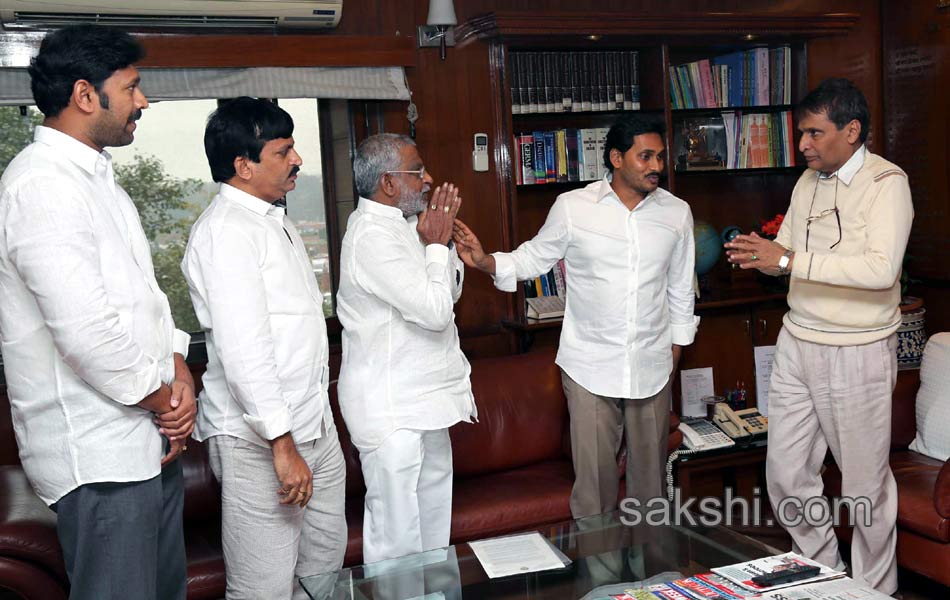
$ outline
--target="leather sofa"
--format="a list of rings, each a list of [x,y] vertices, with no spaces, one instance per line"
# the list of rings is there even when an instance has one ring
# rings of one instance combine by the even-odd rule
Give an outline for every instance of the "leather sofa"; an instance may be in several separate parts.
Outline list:
[[[455,471],[451,542],[455,543],[526,529],[570,518],[569,497],[573,481],[567,409],[553,350],[498,358],[472,360],[472,380],[480,421],[475,424],[459,424],[451,429]],[[55,515],[34,494],[10,450],[15,448],[7,405],[0,410],[0,451],[7,464],[0,466],[0,589],[10,589],[29,599],[52,600],[67,597],[68,584],[55,531]],[[225,577],[220,542],[220,496],[202,444],[191,440],[184,461],[186,490],[184,512],[189,600],[224,597]],[[339,413],[333,385],[330,398],[347,464],[347,516],[349,535],[345,565],[360,564],[364,488],[359,460]],[[669,448],[676,448],[682,439],[672,415]]]
[[[908,449],[916,434],[916,397],[920,382],[920,370],[899,371],[892,404],[892,429],[890,463],[898,486],[897,547],[897,558],[899,566],[922,575],[946,585],[950,585],[950,460],[942,462]],[[836,465],[829,463],[824,474],[825,494],[831,497],[841,497],[841,474]],[[842,541],[851,542],[851,528],[840,527],[836,530]]]

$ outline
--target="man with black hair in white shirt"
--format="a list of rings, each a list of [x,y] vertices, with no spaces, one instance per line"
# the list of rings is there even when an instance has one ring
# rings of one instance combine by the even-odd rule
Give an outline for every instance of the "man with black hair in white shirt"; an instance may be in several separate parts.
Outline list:
[[[604,179],[558,196],[540,233],[510,253],[485,254],[474,232],[458,220],[454,237],[460,257],[468,265],[491,274],[498,289],[515,292],[516,281],[532,279],[548,272],[561,258],[565,260],[567,299],[557,359],[569,408],[575,480],[570,505],[575,519],[616,510],[618,489],[617,456],[624,430],[627,438],[626,495],[644,502],[663,495],[662,473],[666,461],[671,381],[683,346],[693,342],[699,319],[694,316],[693,273],[695,260],[692,216],[688,204],[659,187],[659,178],[665,166],[664,124],[645,116],[634,115],[621,118],[607,133],[603,161],[609,172]]]
[[[14,427],[24,470],[38,496],[57,513],[57,531],[70,584],[70,599],[185,599],[186,569],[182,524],[183,480],[179,456],[195,422],[194,384],[185,361],[190,336],[175,329],[169,305],[156,280],[149,245],[132,201],[115,180],[111,158],[105,147],[130,145],[141,111],[148,107],[135,65],[145,52],[130,34],[111,28],[80,24],[47,34],[29,69],[34,100],[45,117],[32,142],[9,164],[0,183],[0,338]]]
[[[453,308],[461,294],[464,268],[451,244],[453,221],[462,201],[452,183],[439,185],[429,198],[432,177],[427,173],[414,142],[406,136],[380,133],[361,142],[354,163],[355,184],[361,196],[357,210],[350,216],[342,247],[338,315],[343,326],[343,357],[339,385],[340,406],[354,445],[359,449],[366,489],[363,529],[363,559],[368,563],[449,545],[452,492],[452,455],[448,427],[475,416],[468,362],[460,350]]]
[[[207,441],[211,465],[222,491],[222,534],[228,598],[304,599],[308,596],[294,578],[340,569],[348,537],[344,513],[345,465],[328,402],[328,346],[323,303],[304,243],[279,202],[293,189],[302,161],[294,148],[292,117],[271,101],[241,97],[222,105],[210,116],[203,139],[213,179],[221,184],[218,194],[193,227],[182,265],[199,322],[206,335],[208,363],[195,437]]]

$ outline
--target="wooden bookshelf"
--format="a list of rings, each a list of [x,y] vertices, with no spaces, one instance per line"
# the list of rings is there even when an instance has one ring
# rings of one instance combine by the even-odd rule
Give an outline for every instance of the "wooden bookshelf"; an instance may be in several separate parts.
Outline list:
[[[515,134],[546,130],[608,127],[627,111],[541,112],[512,112],[512,55],[529,52],[637,51],[639,59],[640,111],[654,115],[666,123],[667,155],[672,158],[673,131],[682,119],[719,113],[726,110],[768,115],[791,110],[807,91],[808,47],[815,37],[845,34],[858,22],[858,14],[784,15],[780,14],[635,16],[628,13],[533,13],[504,11],[472,18],[455,31],[461,45],[477,39],[488,45],[493,107],[493,139],[496,149],[496,170],[501,190],[502,250],[511,250],[537,234],[558,194],[589,184],[583,180],[518,186],[515,171],[518,164]],[[753,346],[774,343],[785,311],[784,295],[732,275],[721,258],[696,309],[703,321],[696,343],[685,350],[680,367],[715,365],[717,382],[722,386],[743,380],[754,399]],[[786,210],[791,192],[803,169],[801,156],[796,156],[797,166],[701,171],[676,171],[669,159],[661,185],[690,204],[695,220],[708,222],[717,230],[734,225],[747,232]],[[789,94],[776,104],[709,108],[674,109],[671,95],[670,66],[749,50],[757,46],[789,47],[788,76]],[[555,343],[560,321],[530,321],[526,319],[524,293],[520,286],[502,323],[524,351],[535,339]]]

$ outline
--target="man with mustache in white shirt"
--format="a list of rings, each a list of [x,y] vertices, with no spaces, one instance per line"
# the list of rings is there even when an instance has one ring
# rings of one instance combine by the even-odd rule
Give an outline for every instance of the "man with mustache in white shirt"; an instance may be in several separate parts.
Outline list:
[[[207,442],[211,466],[222,491],[222,537],[229,599],[303,599],[308,597],[296,578],[340,569],[348,537],[344,513],[345,465],[328,402],[328,346],[323,303],[304,243],[279,201],[294,189],[302,160],[294,148],[292,117],[271,101],[241,97],[224,104],[209,117],[204,142],[213,180],[221,184],[218,194],[193,227],[182,265],[199,322],[206,335],[208,363],[195,437]]]
[[[621,118],[607,133],[603,159],[609,173],[601,180],[558,196],[540,233],[510,253],[485,254],[476,235],[463,223],[457,220],[454,238],[462,261],[493,276],[497,289],[514,292],[516,281],[535,278],[548,272],[561,258],[565,260],[567,299],[557,359],[569,408],[575,480],[570,505],[575,519],[617,509],[618,486],[617,457],[623,435],[626,431],[626,496],[644,502],[663,495],[662,473],[666,463],[671,381],[683,346],[693,342],[698,322],[694,314],[693,274],[695,257],[692,216],[688,204],[658,186],[665,165],[664,124],[639,114]]]
[[[47,35],[29,69],[34,100],[45,118],[32,143],[11,162],[0,181],[0,336],[14,427],[24,470],[39,497],[57,513],[57,530],[73,599],[133,598],[149,600],[186,598],[186,566],[182,526],[183,480],[179,457],[195,423],[194,383],[185,363],[190,336],[175,329],[167,298],[156,282],[149,245],[132,200],[115,180],[111,157],[104,147],[131,144],[138,119],[148,105],[135,64],[145,53],[134,37],[113,28],[83,25],[64,28]]]
[[[462,202],[454,185],[443,183],[426,200],[433,180],[426,170],[414,142],[406,136],[380,133],[361,142],[354,163],[355,184],[361,196],[357,210],[350,216],[342,248],[338,315],[343,326],[343,358],[339,386],[340,406],[354,445],[358,448],[367,489],[363,525],[363,559],[368,563],[449,545],[452,495],[452,454],[447,428],[460,421],[469,421],[476,415],[469,378],[470,366],[460,349],[453,308],[461,294],[464,268],[450,242],[453,220]]]

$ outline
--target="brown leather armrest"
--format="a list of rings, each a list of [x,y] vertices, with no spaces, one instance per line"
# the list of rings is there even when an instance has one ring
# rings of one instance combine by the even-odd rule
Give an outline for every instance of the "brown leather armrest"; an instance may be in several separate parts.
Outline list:
[[[944,464],[938,475],[934,491],[934,505],[936,510],[939,515],[945,518],[950,518],[950,458]]]

